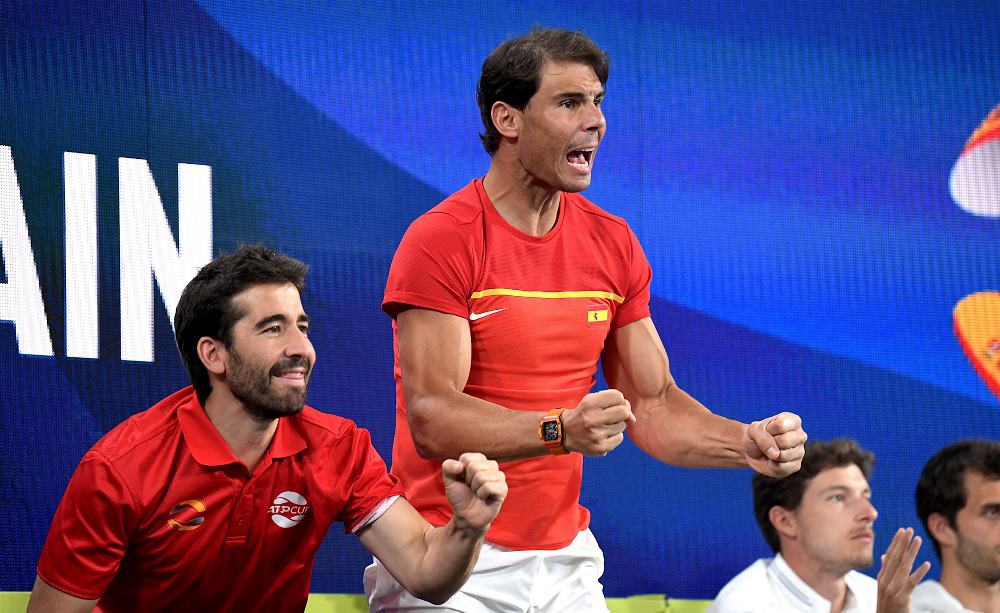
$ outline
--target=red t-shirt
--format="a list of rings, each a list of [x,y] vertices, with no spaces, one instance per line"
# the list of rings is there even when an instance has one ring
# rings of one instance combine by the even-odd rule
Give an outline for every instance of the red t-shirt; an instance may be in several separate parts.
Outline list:
[[[406,306],[431,309],[468,319],[471,333],[471,366],[465,393],[516,410],[545,411],[557,407],[574,408],[594,385],[594,374],[609,331],[649,316],[650,267],[638,242],[626,223],[576,194],[561,193],[558,219],[552,230],[540,238],[524,234],[505,221],[491,203],[478,179],[411,223],[392,261],[382,308],[393,318]],[[589,522],[589,512],[578,504],[583,462],[580,453],[514,461],[503,464],[510,492],[486,539],[512,549],[555,549],[568,545]],[[436,463],[422,459],[415,450],[408,426],[396,341],[395,369],[397,406],[392,472],[404,483],[407,498],[432,524],[445,524],[451,515]]]
[[[343,522],[348,530],[356,529],[385,508],[384,501],[402,493],[398,481],[387,474],[385,465],[370,443],[369,433],[346,419],[305,407],[301,413],[280,419],[270,447],[252,473],[236,457],[206,415],[189,386],[115,427],[86,453],[71,480],[57,510],[37,567],[40,578],[52,587],[78,598],[100,599],[96,611],[196,610],[249,610],[302,611],[306,605],[314,556],[333,520]]]

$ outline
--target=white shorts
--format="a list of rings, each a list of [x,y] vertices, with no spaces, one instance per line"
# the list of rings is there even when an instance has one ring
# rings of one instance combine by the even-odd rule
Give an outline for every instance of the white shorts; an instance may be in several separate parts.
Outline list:
[[[555,550],[514,550],[485,542],[471,576],[457,594],[440,606],[413,597],[400,585],[377,559],[364,571],[364,585],[370,611],[382,613],[396,612],[447,611],[466,613],[563,613],[568,611],[583,613],[608,613],[600,578],[604,571],[604,556],[591,531],[587,529],[579,533],[569,546]]]

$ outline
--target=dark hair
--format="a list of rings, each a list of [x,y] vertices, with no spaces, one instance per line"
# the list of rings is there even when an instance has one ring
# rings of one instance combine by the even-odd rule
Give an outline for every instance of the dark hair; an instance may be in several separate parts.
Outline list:
[[[799,507],[808,482],[824,470],[852,465],[857,465],[867,479],[870,475],[875,461],[874,454],[861,448],[856,441],[849,439],[834,439],[836,440],[809,442],[805,444],[805,454],[800,470],[784,478],[775,478],[755,473],[752,483],[755,516],[765,539],[774,552],[780,552],[780,540],[777,532],[770,520],[769,515],[770,509],[778,505],[792,512]]]
[[[524,109],[531,98],[539,89],[542,69],[546,61],[563,61],[583,63],[591,67],[602,84],[606,84],[609,71],[607,54],[585,35],[578,31],[535,28],[529,34],[503,42],[484,61],[477,91],[477,98],[485,131],[480,137],[487,152],[492,156],[498,149],[501,137],[492,120],[492,107],[499,100],[520,110]]]
[[[249,288],[258,285],[291,283],[302,293],[305,286],[304,278],[308,268],[304,263],[260,245],[243,245],[232,254],[221,254],[201,269],[183,290],[175,311],[174,322],[175,336],[179,352],[189,374],[199,401],[204,404],[211,391],[209,374],[198,354],[198,341],[205,336],[222,341],[228,349],[232,347],[232,327],[245,313],[233,306],[233,297]]]
[[[926,464],[920,476],[916,489],[916,501],[917,511],[940,559],[940,545],[927,527],[929,516],[933,513],[938,513],[945,517],[952,527],[956,527],[955,519],[957,514],[967,503],[967,494],[963,476],[968,472],[977,472],[990,479],[1000,479],[1000,443],[992,441],[978,440],[964,440],[941,449]]]

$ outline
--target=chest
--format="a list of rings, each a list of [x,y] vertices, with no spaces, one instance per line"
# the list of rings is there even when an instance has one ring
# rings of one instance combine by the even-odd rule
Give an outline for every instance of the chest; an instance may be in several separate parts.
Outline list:
[[[539,244],[516,242],[491,241],[488,233],[483,258],[468,302],[473,368],[524,381],[525,376],[537,375],[550,382],[555,378],[585,384],[593,372],[620,305],[624,302],[628,284],[627,265],[622,254],[604,243],[579,237]],[[494,381],[495,385],[511,385],[511,381]]]
[[[242,466],[205,467],[193,462],[180,464],[165,484],[147,489],[131,533],[126,561],[133,569],[145,569],[153,573],[176,576],[178,572],[212,575],[223,572],[231,565],[242,566],[250,559],[296,560],[310,558],[321,542],[335,514],[336,501],[327,497],[314,479],[290,458],[284,458],[249,476]]]

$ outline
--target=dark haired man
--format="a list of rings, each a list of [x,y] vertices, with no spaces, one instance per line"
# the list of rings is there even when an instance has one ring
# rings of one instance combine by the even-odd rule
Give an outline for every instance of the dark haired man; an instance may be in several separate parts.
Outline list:
[[[484,535],[507,493],[503,474],[480,454],[469,453],[443,463],[443,488],[454,511],[453,522],[434,529],[400,496],[402,489],[372,447],[368,434],[350,421],[303,405],[316,354],[308,338],[309,319],[299,301],[307,266],[257,245],[219,257],[204,267],[184,289],[174,316],[177,343],[193,384],[123,422],[94,445],[80,463],[57,510],[38,565],[38,575],[29,605],[29,611],[134,611],[173,610],[208,611],[304,610],[314,556],[332,521],[340,521],[406,583],[435,601],[446,600],[468,576]]]
[[[913,592],[912,613],[1000,613],[1000,442],[980,440],[965,440],[946,447],[933,456],[924,467],[916,491],[917,511],[941,561],[941,581],[924,581]]]
[[[756,562],[725,585],[709,609],[713,613],[767,613],[778,611],[907,613],[910,592],[929,569],[928,563],[909,573],[921,542],[911,529],[898,530],[887,551],[877,581],[856,571],[873,565],[874,522],[878,514],[872,503],[868,481],[874,462],[874,455],[860,448],[854,440],[840,439],[831,441],[808,443],[800,471],[782,480],[758,474],[753,477],[754,513],[765,539],[776,555]]]
[[[502,43],[484,62],[477,95],[484,126],[483,142],[492,159],[488,172],[413,222],[395,253],[382,306],[393,319],[396,336],[397,421],[392,470],[403,482],[409,500],[433,525],[447,522],[450,512],[432,475],[436,460],[470,448],[504,460],[511,492],[489,534],[472,579],[446,606],[459,610],[606,611],[600,580],[604,559],[588,528],[589,512],[578,504],[584,455],[603,456],[622,442],[625,428],[644,451],[664,462],[691,467],[748,467],[778,477],[797,471],[806,437],[797,416],[786,412],[749,425],[718,417],[676,386],[648,307],[651,271],[637,239],[623,219],[610,215],[577,194],[589,186],[595,157],[606,127],[601,109],[608,73],[607,54],[580,32],[545,29]],[[428,605],[406,594],[376,563],[365,574],[372,608],[419,609]],[[599,357],[613,389],[590,393]]]

